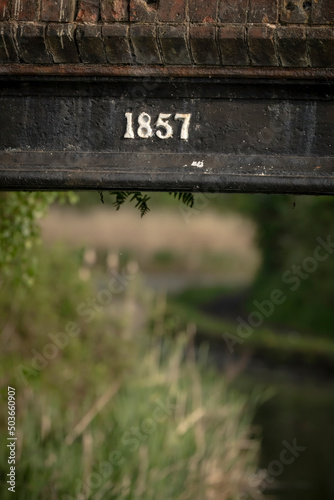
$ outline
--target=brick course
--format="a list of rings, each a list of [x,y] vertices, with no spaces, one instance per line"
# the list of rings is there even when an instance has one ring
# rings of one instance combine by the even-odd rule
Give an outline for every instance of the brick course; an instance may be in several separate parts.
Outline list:
[[[334,67],[334,44],[333,37],[334,15],[334,0],[194,0],[68,0],[0,0],[0,64],[20,62],[24,64],[62,64],[157,65],[240,66],[297,68],[318,67]]]
[[[79,51],[82,62],[90,64],[104,64],[107,62],[102,35],[101,30],[102,32],[101,26],[97,25],[88,25],[78,26],[76,33],[76,39],[78,43]]]
[[[216,28],[208,24],[206,25],[194,25],[190,26],[190,45],[193,58],[195,63],[201,65],[218,65],[220,62],[218,46],[216,42]]]
[[[47,28],[46,39],[47,45],[55,63],[79,63],[80,61],[75,39],[75,26],[71,24],[66,24],[56,23],[52,24],[50,23]]]
[[[307,37],[308,51],[310,59],[311,65],[314,67],[334,67],[334,37],[333,28],[307,28]]]
[[[52,55],[47,51],[45,32],[46,34],[46,26],[39,23],[29,23],[18,26],[15,36],[19,49],[19,54],[24,63],[37,64],[49,64],[53,62]]]
[[[276,55],[275,46],[275,31],[272,27],[266,26],[259,26],[251,25],[248,29],[248,42],[251,60],[252,64],[256,66],[278,66],[279,62]]]
[[[136,62],[140,64],[161,64],[162,61],[157,42],[157,31],[156,27],[152,25],[140,24],[135,24],[132,26],[130,26],[130,37],[135,54]]]
[[[220,28],[219,33],[219,37],[220,49],[222,57],[222,61],[224,65],[229,66],[246,66],[249,62],[248,52],[247,47],[245,27],[236,25],[228,25]]]
[[[129,26],[124,24],[117,24],[115,23],[111,25],[104,25],[102,28],[102,37],[104,42],[107,61],[111,64],[129,64],[133,63],[133,59],[130,46],[129,37]]]
[[[185,26],[180,25],[180,26],[165,25],[160,27],[158,33],[164,61],[167,64],[172,64],[179,65],[190,64],[191,60],[187,44],[187,31]]]
[[[307,67],[309,64],[307,49],[306,28],[304,26],[298,27],[286,26],[278,27],[277,34],[277,43],[279,56],[283,67]]]
[[[12,26],[6,23],[0,23],[0,63],[15,62],[19,62],[19,60],[16,49],[14,41],[14,35]]]

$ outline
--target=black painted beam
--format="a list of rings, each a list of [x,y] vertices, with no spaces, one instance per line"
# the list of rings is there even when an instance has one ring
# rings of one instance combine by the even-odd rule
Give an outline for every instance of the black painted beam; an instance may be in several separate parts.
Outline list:
[[[208,78],[149,79],[141,78],[88,78],[40,77],[1,77],[0,85],[0,188],[21,190],[60,189],[120,189],[200,191],[334,194],[334,118],[333,83],[326,81],[291,81]]]

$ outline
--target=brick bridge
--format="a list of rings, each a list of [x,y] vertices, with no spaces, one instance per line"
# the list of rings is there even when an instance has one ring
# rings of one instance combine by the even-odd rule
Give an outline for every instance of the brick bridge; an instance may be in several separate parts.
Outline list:
[[[126,189],[204,191],[226,191],[334,194],[334,0],[33,0],[0,0],[0,189]]]

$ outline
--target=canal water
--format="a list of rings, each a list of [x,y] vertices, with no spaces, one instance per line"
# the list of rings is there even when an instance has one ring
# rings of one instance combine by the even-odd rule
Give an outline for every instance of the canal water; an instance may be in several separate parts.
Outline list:
[[[248,396],[252,392],[269,395],[258,407],[254,419],[256,435],[261,441],[260,468],[266,471],[270,479],[263,491],[268,499],[273,500],[334,500],[334,367],[319,361],[313,365],[303,364],[297,359],[293,362],[283,364],[267,358],[266,353],[250,353],[241,373],[232,383]],[[226,368],[231,364],[231,356],[221,341],[210,339],[209,356],[213,364],[226,373]],[[221,317],[237,317],[239,310],[233,310],[235,300],[228,304],[225,298],[217,304],[213,304],[212,311]],[[199,343],[209,339],[202,331],[197,340]],[[238,366],[242,352],[239,358],[232,360]]]
[[[261,450],[259,460],[259,469],[266,471],[269,481],[260,488],[269,500],[334,500],[334,376],[328,373],[328,366],[325,371],[319,372],[308,367],[271,366],[263,360],[250,357],[242,372],[230,383],[240,392],[248,396],[252,394],[261,401],[257,406],[253,423],[255,437],[261,440]],[[209,361],[226,374],[231,363],[230,357],[218,342],[209,342]],[[241,359],[233,359],[236,365],[240,364]],[[198,345],[206,338],[197,338]]]
[[[272,389],[272,396],[259,407],[255,416],[254,423],[259,429],[262,444],[261,448],[260,467],[266,470],[272,479],[265,492],[280,500],[334,500],[334,381],[322,380],[315,375],[295,377],[286,373],[269,372],[262,374],[261,378],[250,374],[247,378],[247,383],[255,386]]]

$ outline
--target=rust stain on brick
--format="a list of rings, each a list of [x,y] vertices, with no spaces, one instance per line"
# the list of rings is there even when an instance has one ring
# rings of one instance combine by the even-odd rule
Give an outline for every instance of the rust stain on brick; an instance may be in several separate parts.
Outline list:
[[[79,10],[76,18],[78,22],[88,22],[92,23],[98,21],[99,17],[100,9],[100,0],[81,0],[79,3]]]
[[[307,23],[310,21],[312,1],[302,0],[281,0],[281,12],[280,17],[281,21],[289,23],[297,23],[295,24],[303,23]]]
[[[10,15],[9,6],[9,0],[0,0],[0,17],[2,20],[9,19]]]
[[[130,0],[130,22],[152,22],[156,21],[157,15],[157,4],[149,4],[144,0]]]
[[[204,18],[203,21],[205,23],[213,23],[216,21],[210,16],[208,16]]]
[[[101,0],[101,17],[103,21],[128,21],[128,0]]]

